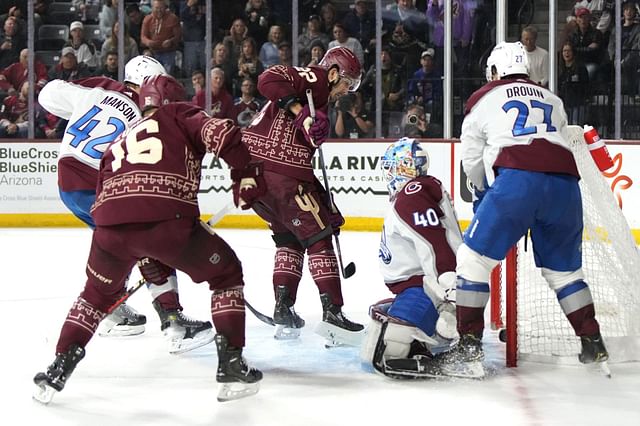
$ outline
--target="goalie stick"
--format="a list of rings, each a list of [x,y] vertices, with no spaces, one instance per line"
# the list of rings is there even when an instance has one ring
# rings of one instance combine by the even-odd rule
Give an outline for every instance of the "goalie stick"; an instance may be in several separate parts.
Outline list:
[[[356,265],[352,262],[345,266],[342,258],[340,244],[338,235],[334,233],[333,235],[336,245],[336,252],[342,275],[346,279],[347,279],[354,275],[356,271]],[[323,175],[323,179],[328,199],[328,204],[332,211],[335,212],[336,208],[332,197],[327,175],[322,148],[320,145],[317,148],[319,164]],[[314,102],[312,96],[312,90],[307,88],[306,93],[311,118],[315,121],[316,115]]]

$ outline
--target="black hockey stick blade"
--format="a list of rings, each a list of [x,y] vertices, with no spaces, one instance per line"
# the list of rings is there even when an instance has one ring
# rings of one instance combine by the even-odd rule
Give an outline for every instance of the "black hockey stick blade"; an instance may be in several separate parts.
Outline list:
[[[257,310],[245,299],[245,304],[248,309],[261,321],[269,325],[274,326],[276,325],[273,319],[267,315],[263,314]]]
[[[347,279],[354,275],[356,271],[356,265],[352,262],[351,262],[345,266],[342,270],[342,274],[345,279]]]
[[[122,295],[114,304],[109,307],[106,313],[110,314],[122,304],[126,302],[129,298],[132,295],[143,286],[146,284],[146,279],[142,278],[132,286],[125,291]]]

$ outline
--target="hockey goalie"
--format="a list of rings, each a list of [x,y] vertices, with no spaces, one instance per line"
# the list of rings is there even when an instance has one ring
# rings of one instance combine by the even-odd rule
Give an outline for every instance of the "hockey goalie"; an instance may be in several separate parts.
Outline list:
[[[457,337],[455,311],[456,251],[462,241],[462,236],[449,194],[435,177],[428,175],[429,157],[427,152],[415,139],[403,138],[388,147],[382,159],[381,166],[389,191],[391,206],[384,220],[379,252],[379,266],[386,285],[396,298],[375,303],[370,309],[371,317],[366,340],[362,348],[361,356],[366,362],[371,362],[376,370],[391,378],[426,378],[439,376],[439,369],[432,356],[449,347]]]

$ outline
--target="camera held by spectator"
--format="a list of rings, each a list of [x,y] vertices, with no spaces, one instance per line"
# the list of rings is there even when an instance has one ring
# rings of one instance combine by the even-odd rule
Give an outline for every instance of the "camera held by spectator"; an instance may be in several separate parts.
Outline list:
[[[441,126],[430,122],[431,114],[425,112],[423,107],[419,105],[410,105],[407,110],[403,120],[404,136],[418,138],[435,138],[442,137],[443,131]]]

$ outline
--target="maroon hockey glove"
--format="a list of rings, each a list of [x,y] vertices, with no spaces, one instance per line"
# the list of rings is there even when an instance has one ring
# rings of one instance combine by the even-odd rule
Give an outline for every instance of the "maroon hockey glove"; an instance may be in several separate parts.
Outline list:
[[[266,184],[263,175],[263,167],[262,163],[251,163],[244,169],[232,169],[231,172],[233,199],[236,206],[244,210],[249,209],[256,199],[266,193]]]
[[[305,105],[295,118],[294,121],[294,126],[304,134],[305,138],[313,147],[317,147],[326,141],[329,134],[330,127],[328,118],[326,114],[320,110],[316,110],[316,114],[315,121],[310,115],[310,110],[308,105]]]

